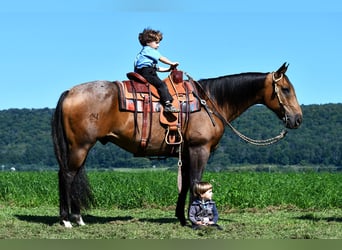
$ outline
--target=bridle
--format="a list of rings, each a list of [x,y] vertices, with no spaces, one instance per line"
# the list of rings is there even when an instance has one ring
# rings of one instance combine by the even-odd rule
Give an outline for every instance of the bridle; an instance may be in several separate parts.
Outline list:
[[[214,109],[215,110],[211,112],[216,115],[223,123],[231,128],[233,132],[237,135],[243,140],[248,143],[259,146],[265,146],[273,144],[279,141],[285,137],[287,133],[286,129],[284,129],[276,136],[272,138],[260,140],[250,138],[244,135],[232,126],[232,124],[220,113],[220,109],[218,109],[217,105],[213,102],[211,98],[207,93],[197,81],[193,80],[193,78],[185,72],[184,73],[188,78],[188,79],[196,84],[206,96],[207,100],[211,103]],[[281,106],[285,109],[279,93],[279,88],[277,84],[283,77],[283,73],[279,78],[275,79],[275,72],[272,72],[272,76],[274,87],[274,91],[276,95]],[[204,107],[212,121],[211,113],[207,111],[209,110],[205,100],[198,97],[202,106],[204,106]],[[285,117],[282,119],[285,121],[288,119],[286,115],[286,111],[285,113]],[[215,123],[213,122],[214,127]]]
[[[286,108],[282,99],[281,98],[281,97],[279,89],[278,82],[283,79],[284,75],[282,72],[279,78],[275,78],[275,72],[272,72],[272,78],[273,82],[272,84],[274,87],[274,92],[277,97],[279,103],[284,112],[284,117],[282,119],[285,124],[287,123],[288,119],[287,113],[286,112]]]

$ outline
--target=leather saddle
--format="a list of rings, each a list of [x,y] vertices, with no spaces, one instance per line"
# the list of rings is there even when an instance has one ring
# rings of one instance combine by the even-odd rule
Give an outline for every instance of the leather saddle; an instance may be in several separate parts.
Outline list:
[[[129,111],[137,113],[142,113],[142,131],[141,146],[145,149],[148,142],[150,130],[148,119],[151,121],[152,117],[152,113],[160,112],[160,122],[165,126],[167,131],[165,141],[169,144],[174,145],[182,143],[181,127],[182,127],[181,121],[184,120],[184,116],[188,116],[190,113],[198,111],[201,109],[200,101],[196,98],[193,93],[196,89],[192,82],[183,80],[183,72],[178,70],[173,70],[164,81],[167,86],[170,93],[173,98],[173,106],[179,109],[181,113],[172,113],[172,114],[163,112],[163,106],[159,103],[160,98],[157,89],[142,76],[135,72],[126,73],[129,80],[114,82],[119,86],[120,92],[120,111]]]
[[[120,89],[120,109],[123,111],[130,111],[143,112],[143,103],[147,95],[150,97],[152,104],[148,109],[148,111],[157,112],[162,112],[162,106],[159,102],[160,98],[157,89],[142,76],[135,72],[129,72],[127,75],[128,80],[117,82]],[[195,112],[200,110],[200,103],[193,93],[196,90],[193,84],[188,81],[183,81],[183,72],[178,70],[173,70],[168,77],[164,81],[167,86],[170,93],[174,100],[173,105],[181,110],[181,112]]]

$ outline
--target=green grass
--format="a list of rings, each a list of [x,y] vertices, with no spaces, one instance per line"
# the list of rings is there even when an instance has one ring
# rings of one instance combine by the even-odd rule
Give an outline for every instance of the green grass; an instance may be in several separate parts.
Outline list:
[[[76,226],[69,230],[59,225],[57,215],[57,207],[24,208],[10,206],[12,207],[0,207],[0,239],[342,239],[342,209],[336,209],[308,211],[293,209],[283,209],[273,208],[252,210],[248,211],[244,210],[224,211],[220,210],[220,217],[219,224],[223,227],[223,231],[213,230],[193,230],[188,226],[182,227],[175,218],[173,209],[95,209],[83,217],[88,225],[82,227]]]
[[[301,239],[305,238],[320,239],[342,238],[342,175],[327,173],[288,173],[284,174],[268,173],[205,173],[204,178],[214,184],[214,199],[218,206],[220,216],[219,224],[225,229],[221,231],[213,230],[194,231],[189,226],[181,227],[174,215],[177,194],[176,173],[167,171],[135,171],[131,172],[89,172],[89,178],[96,200],[96,206],[84,214],[85,227],[75,226],[71,231],[59,226],[58,207],[57,172],[0,172],[0,238],[5,239],[127,239],[262,239]]]
[[[214,198],[217,204],[223,208],[264,208],[270,206],[293,206],[304,209],[342,208],[342,175],[334,173],[251,173],[207,173],[202,178],[211,182],[214,187]],[[177,198],[177,178],[176,173],[168,171],[120,172],[89,172],[89,179],[96,201],[96,208],[115,208],[128,209],[146,207],[166,207],[175,205]],[[0,172],[0,204],[12,204],[23,207],[52,206],[58,206],[58,181],[56,172]]]

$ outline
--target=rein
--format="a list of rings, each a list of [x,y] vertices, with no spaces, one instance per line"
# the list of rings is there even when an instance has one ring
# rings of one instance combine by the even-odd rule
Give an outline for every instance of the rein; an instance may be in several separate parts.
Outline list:
[[[233,126],[220,112],[217,106],[213,101],[206,91],[204,91],[203,87],[189,75],[185,72],[184,73],[188,78],[189,80],[194,82],[202,91],[206,96],[209,101],[212,105],[215,110],[214,114],[226,125],[230,127],[233,132],[246,142],[257,146],[265,146],[273,144],[279,141],[285,137],[287,133],[286,129],[283,129],[280,133],[280,134],[272,138],[260,140],[250,138],[240,132],[235,128]],[[272,74],[273,83],[274,83],[275,92],[277,96],[279,102],[283,107],[283,104],[279,95],[279,93],[277,83],[278,82],[283,78],[283,73],[279,78],[275,79],[274,72]],[[200,100],[200,101],[203,106],[203,102],[206,106],[206,101],[204,100]],[[286,117],[286,115],[284,119],[288,119]],[[204,107],[207,109],[209,107]],[[212,124],[215,126],[215,123]]]

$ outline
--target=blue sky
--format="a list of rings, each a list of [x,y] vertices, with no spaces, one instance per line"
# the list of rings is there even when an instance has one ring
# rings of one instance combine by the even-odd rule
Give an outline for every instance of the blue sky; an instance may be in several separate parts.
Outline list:
[[[299,102],[306,105],[311,104],[342,103],[341,61],[342,57],[342,1],[301,1],[295,0],[281,1],[245,0],[233,1],[223,0],[219,1],[185,0],[161,1],[149,0],[147,6],[146,1],[79,0],[12,0],[0,2],[0,109],[19,108],[54,108],[61,93],[77,84],[94,80],[124,80],[127,72],[132,71],[134,58],[141,48],[137,38],[139,32],[148,27],[161,30],[165,36],[159,49],[162,54],[172,60],[180,62],[179,68],[196,79],[213,77],[244,72],[269,72],[275,70],[284,62],[291,63],[287,74],[295,87]],[[166,77],[165,72],[161,77]]]

